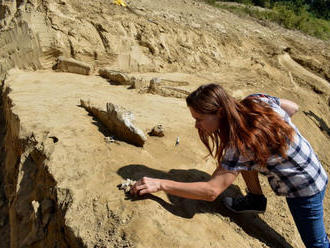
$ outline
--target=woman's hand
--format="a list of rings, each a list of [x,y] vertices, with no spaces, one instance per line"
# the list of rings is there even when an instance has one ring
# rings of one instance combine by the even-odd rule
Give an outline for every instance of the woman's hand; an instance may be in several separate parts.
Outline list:
[[[220,165],[215,171],[212,176],[210,180],[206,182],[179,182],[172,180],[160,179],[144,177],[138,181],[137,181],[135,185],[131,188],[130,193],[134,195],[144,195],[150,193],[154,193],[159,191],[163,191],[169,194],[181,197],[199,200],[214,201],[218,196],[221,193],[230,185],[231,185],[237,176],[238,176],[239,172],[225,171]]]
[[[157,192],[161,190],[161,186],[160,179],[149,178],[147,177],[143,177],[143,178],[137,181],[135,185],[131,188],[130,193],[134,195],[143,195],[149,193],[153,193]]]

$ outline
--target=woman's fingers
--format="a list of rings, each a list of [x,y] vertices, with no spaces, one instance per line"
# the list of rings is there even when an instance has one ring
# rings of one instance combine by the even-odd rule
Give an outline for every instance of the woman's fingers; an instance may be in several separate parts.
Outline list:
[[[134,195],[137,195],[140,190],[145,188],[148,186],[140,181],[142,180],[139,180],[131,189],[130,193]]]
[[[143,189],[147,188],[147,185],[145,184],[143,185],[136,186],[136,190],[139,191]]]
[[[131,190],[130,193],[134,195],[143,195],[149,193],[154,193],[158,191],[159,191],[159,187],[157,183],[155,183],[155,180],[151,178],[145,177],[141,178],[143,179],[138,180]]]
[[[137,188],[138,187],[138,183],[134,184],[136,185],[133,185],[130,191],[131,194],[136,195],[137,191],[136,187]]]
[[[140,190],[138,193],[139,195],[143,195],[151,192],[148,191],[148,189],[142,189],[144,190]]]

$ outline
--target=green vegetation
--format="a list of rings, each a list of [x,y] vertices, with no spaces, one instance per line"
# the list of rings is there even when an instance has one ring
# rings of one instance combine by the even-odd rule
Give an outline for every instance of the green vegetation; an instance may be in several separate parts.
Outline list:
[[[300,30],[305,33],[325,40],[330,40],[330,0],[292,0],[288,1],[282,0],[283,1],[275,0],[232,0],[243,4],[241,5],[231,5],[223,4],[219,1],[213,0],[206,0],[208,3],[220,8],[225,8],[241,16],[245,16],[247,15],[266,21],[275,22],[289,29],[295,29]],[[264,7],[266,9],[260,9],[253,7],[256,6]]]

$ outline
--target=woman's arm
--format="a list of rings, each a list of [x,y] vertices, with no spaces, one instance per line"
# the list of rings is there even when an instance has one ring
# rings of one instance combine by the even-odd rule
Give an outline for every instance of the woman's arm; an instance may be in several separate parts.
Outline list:
[[[162,190],[163,191],[169,194],[175,195],[180,197],[200,200],[213,201],[229,186],[233,183],[239,173],[224,170],[218,167],[214,172],[211,178],[208,182],[194,182],[190,183],[178,182],[171,180],[159,179],[144,177],[135,184],[131,190],[131,193],[137,195],[143,195],[149,193],[154,193]]]
[[[285,99],[280,99],[280,107],[287,112],[290,117],[298,111],[299,107],[297,104],[292,101]]]

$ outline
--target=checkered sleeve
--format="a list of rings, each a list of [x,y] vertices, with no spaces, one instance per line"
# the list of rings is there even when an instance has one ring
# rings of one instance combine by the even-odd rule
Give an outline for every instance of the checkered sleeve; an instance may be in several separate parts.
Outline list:
[[[239,152],[234,149],[230,148],[228,148],[222,158],[221,163],[222,168],[226,170],[233,171],[240,171],[244,170],[245,171],[250,171],[255,169],[258,165],[253,161],[246,159],[242,156],[239,153]]]
[[[257,93],[255,94],[250,95],[247,97],[257,97],[261,100],[269,104],[270,106],[275,107],[279,107],[280,105],[280,99],[278,97],[272,96],[265,94],[261,93]]]
[[[293,126],[294,129],[296,129],[294,125],[292,124],[290,116],[288,115],[286,111],[281,108],[280,103],[280,98],[274,96],[266,95],[268,94],[256,93],[258,94],[254,94],[247,96],[250,97],[256,97],[261,100],[261,101],[266,103],[276,112],[284,119],[284,121],[288,123]]]

